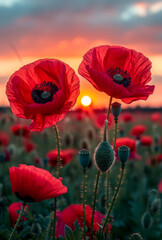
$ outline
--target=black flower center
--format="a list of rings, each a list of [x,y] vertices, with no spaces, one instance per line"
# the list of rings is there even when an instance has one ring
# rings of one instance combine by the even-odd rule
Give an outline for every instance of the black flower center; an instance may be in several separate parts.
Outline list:
[[[32,91],[31,95],[33,100],[34,100],[35,103],[42,103],[40,104],[50,102],[53,100],[53,97],[58,90],[59,90],[57,86],[52,82],[45,82],[45,81],[39,84],[36,84]]]
[[[35,201],[31,196],[27,195],[25,197],[21,197],[19,193],[17,192],[15,192],[16,197],[24,201],[25,202],[35,202]]]
[[[114,82],[120,85],[122,84],[123,86],[127,88],[130,84],[131,82],[131,78],[129,73],[126,72],[128,71],[124,71],[119,68],[110,68],[107,72],[108,75],[110,75],[108,76],[112,78]]]

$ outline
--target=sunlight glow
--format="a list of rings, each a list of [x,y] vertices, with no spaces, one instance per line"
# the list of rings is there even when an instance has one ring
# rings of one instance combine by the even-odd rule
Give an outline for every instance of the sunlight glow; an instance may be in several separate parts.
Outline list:
[[[81,102],[83,106],[89,106],[91,103],[91,98],[88,96],[84,96],[83,98],[82,96]]]

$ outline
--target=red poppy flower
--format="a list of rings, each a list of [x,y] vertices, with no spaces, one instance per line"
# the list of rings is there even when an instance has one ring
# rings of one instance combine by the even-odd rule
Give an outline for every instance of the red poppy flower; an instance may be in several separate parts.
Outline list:
[[[57,179],[51,175],[48,171],[32,166],[28,166],[20,163],[19,167],[13,167],[9,168],[9,172],[12,190],[13,192],[17,197],[25,202],[39,202],[43,200],[48,199],[54,198],[67,192],[67,188],[63,185],[60,179]]]
[[[77,220],[81,227],[83,227],[83,208],[82,204],[76,204],[78,205],[72,204],[65,209],[64,209],[62,213],[60,212],[57,213],[56,235],[58,238],[59,234],[60,236],[64,236],[64,228],[65,224],[68,226],[73,230],[74,230],[74,222]],[[87,234],[88,236],[90,233],[91,226],[92,210],[90,206],[89,205],[85,205],[85,214],[86,220],[85,218],[86,224],[87,229],[88,227]],[[100,229],[99,225],[101,225],[102,221],[102,220],[105,216],[100,213],[97,211],[95,211],[94,217],[93,232],[96,232],[98,228],[99,229]],[[109,231],[111,231],[111,224],[109,224]]]
[[[146,127],[143,125],[138,125],[134,126],[131,130],[131,135],[132,135],[138,138],[139,137],[146,131]]]
[[[29,137],[29,133],[28,126],[20,124],[16,124],[12,126],[11,125],[11,130],[14,135],[17,136]]]
[[[152,122],[158,122],[160,119],[160,114],[159,113],[155,113],[151,115],[151,118]]]
[[[151,136],[142,136],[141,139],[141,145],[146,146],[151,146],[153,141]]]
[[[8,208],[9,215],[12,227],[14,227],[14,226],[16,223],[19,216],[19,213],[18,215],[17,211],[22,209],[23,205],[23,203],[21,202],[14,202],[16,203],[12,203]],[[24,221],[28,219],[22,216],[21,221]],[[30,206],[26,205],[27,208],[30,208],[28,207]]]
[[[10,140],[9,134],[3,131],[1,131],[0,134],[0,146],[3,145],[1,146],[5,146],[4,147],[8,145]]]
[[[84,55],[83,60],[80,65],[78,72],[89,81],[91,82],[96,89],[109,95],[115,98],[121,99],[125,103],[131,103],[132,101],[141,100],[141,99],[146,100],[150,94],[152,94],[154,90],[154,86],[145,85],[151,80],[151,71],[150,73],[151,66],[151,62],[141,53],[135,51],[135,50],[122,47],[118,46],[110,46],[106,45],[104,46],[99,46],[91,49]]]
[[[96,114],[98,115],[94,116],[94,123],[96,127],[100,129],[104,127],[106,118],[107,118],[107,115],[103,113],[99,113],[101,114]],[[113,124],[114,120],[113,122],[113,115],[111,114],[109,115],[108,128],[112,128]]]
[[[161,180],[158,185],[158,189],[159,193],[162,193],[162,180]]]
[[[158,162],[161,163],[162,161],[162,154],[158,154],[157,157]]]
[[[77,152],[77,150],[75,149],[65,149],[60,151],[61,163],[63,166],[69,163],[73,158]],[[56,167],[58,163],[58,151],[59,150],[55,149],[50,151],[46,154],[46,156],[49,160],[48,164],[49,162],[49,166],[50,165],[54,167]]]
[[[123,116],[124,123],[125,122],[131,122],[133,119],[132,115],[129,113],[125,113]]]
[[[34,62],[30,64],[24,66],[14,73],[10,78],[7,84],[6,93],[8,97],[12,111],[18,117],[29,119],[33,120],[29,127],[31,131],[40,131],[45,128],[49,127],[56,124],[59,121],[64,118],[65,115],[73,105],[74,105],[79,94],[79,79],[72,68],[71,68],[66,64],[58,60],[54,59],[43,59]]]
[[[118,148],[121,146],[125,145],[130,148],[130,152],[129,159],[141,159],[141,158],[136,152],[136,141],[133,139],[126,137],[120,137],[122,138],[117,138],[115,149],[116,155],[118,158]]]
[[[24,143],[24,147],[26,152],[29,153],[35,149],[35,144],[32,142],[28,140],[25,140]]]

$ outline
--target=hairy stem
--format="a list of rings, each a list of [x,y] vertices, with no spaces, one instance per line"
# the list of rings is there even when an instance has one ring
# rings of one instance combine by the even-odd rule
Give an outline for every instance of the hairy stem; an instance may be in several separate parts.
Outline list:
[[[55,130],[56,134],[57,145],[58,153],[58,179],[60,177],[61,171],[61,164],[60,151],[60,144],[59,140],[58,129],[56,125],[54,125]]]
[[[96,199],[98,187],[100,174],[100,171],[98,171],[96,181],[95,191],[94,195],[93,208],[92,213],[91,228],[91,239],[93,240],[93,227],[94,215],[95,209]]]
[[[11,240],[19,223],[21,219],[22,215],[24,211],[24,209],[26,205],[26,204],[24,201],[23,206],[21,210],[18,218],[13,230],[9,238],[9,240]]]
[[[56,212],[57,202],[57,198],[55,198],[54,201],[54,218],[53,231],[53,240],[55,240],[55,236],[56,222]]]
[[[114,203],[118,194],[122,181],[124,173],[124,164],[122,167],[122,170],[119,182],[114,196],[112,201],[108,212],[105,220],[103,225],[100,237],[100,240],[102,240],[103,233],[107,222],[110,216],[110,214],[114,205]]]

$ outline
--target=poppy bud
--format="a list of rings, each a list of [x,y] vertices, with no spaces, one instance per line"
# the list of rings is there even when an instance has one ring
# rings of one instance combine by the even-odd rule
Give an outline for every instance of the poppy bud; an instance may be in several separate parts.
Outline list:
[[[119,160],[120,160],[122,164],[126,164],[125,163],[128,159],[129,158],[130,148],[124,145],[118,148],[118,154]]]
[[[106,141],[102,141],[97,147],[95,151],[94,158],[94,160],[98,169],[102,172],[106,172],[113,166],[115,158],[114,157],[114,152],[110,144]]]
[[[161,207],[161,199],[160,198],[156,198],[156,200],[155,198],[151,205],[151,212],[154,214],[158,212],[158,211]]]
[[[112,104],[112,108],[111,108],[113,116],[115,117],[115,120],[117,120],[117,119],[120,114],[121,110],[121,104],[117,102],[116,102]]]
[[[146,211],[143,215],[141,219],[141,223],[143,228],[145,229],[149,229],[152,225],[153,221],[152,217],[149,211]]]
[[[88,150],[84,149],[82,149],[79,153],[79,159],[80,163],[83,168],[84,171],[88,166],[90,161],[90,154]]]

